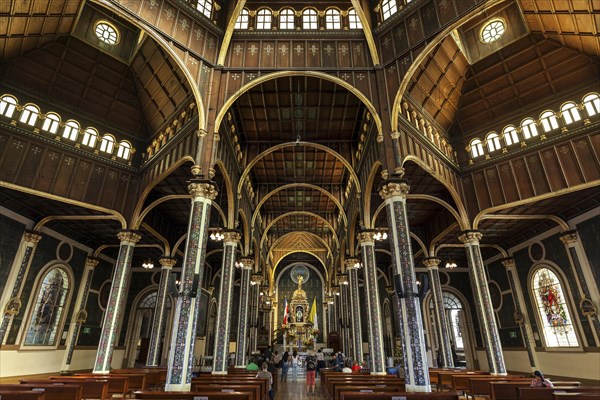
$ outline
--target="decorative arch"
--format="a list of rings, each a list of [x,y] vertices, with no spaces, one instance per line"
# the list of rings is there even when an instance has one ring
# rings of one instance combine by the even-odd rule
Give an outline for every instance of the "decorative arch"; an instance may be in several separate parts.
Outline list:
[[[215,165],[218,167],[223,179],[225,186],[228,201],[227,216],[223,221],[225,226],[229,229],[234,229],[235,225],[235,198],[233,192],[233,184],[229,175],[227,169],[222,160],[218,160]]]
[[[241,220],[243,239],[243,243],[242,254],[247,256],[250,252],[250,231],[245,213],[241,208],[238,212],[240,214]]]
[[[339,248],[339,241],[335,230],[331,224],[324,218],[315,213],[307,211],[291,211],[278,216],[269,223],[265,229],[261,238],[260,242],[260,246],[262,247],[267,234],[271,227],[280,220],[288,216],[297,215],[304,215],[311,216],[323,222],[329,228],[336,243]]]
[[[376,216],[371,220],[371,196],[373,189],[373,185],[379,169],[383,168],[383,164],[378,160],[374,162],[374,163],[369,174],[367,181],[366,187],[364,188],[365,192],[363,197],[364,201],[363,207],[364,211],[364,223],[366,228],[369,229],[373,228],[373,224],[371,224],[376,222]]]

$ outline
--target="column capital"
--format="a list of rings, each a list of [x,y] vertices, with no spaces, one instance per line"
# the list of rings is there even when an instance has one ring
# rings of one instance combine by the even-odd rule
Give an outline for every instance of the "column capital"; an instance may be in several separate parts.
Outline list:
[[[377,232],[378,231],[372,230],[362,230],[357,234],[357,238],[360,244],[373,243],[375,242],[375,237],[374,237]]]
[[[338,285],[344,285],[348,284],[348,278],[349,280],[348,274],[338,274],[336,277],[336,281]]]
[[[516,268],[516,264],[514,258],[510,257],[509,257],[501,260],[502,265],[507,269],[514,268]]]
[[[177,263],[177,259],[172,257],[162,257],[158,259],[161,266],[161,268],[167,270],[171,270],[175,265]]]
[[[252,270],[255,262],[253,258],[249,257],[241,257],[237,260],[240,264],[240,268],[250,270]]]
[[[236,244],[240,241],[241,237],[241,235],[239,231],[235,230],[224,230],[223,233],[224,238],[223,239],[224,245],[226,244],[230,244],[234,243]]]
[[[31,230],[26,230],[23,235],[23,241],[28,243],[37,244],[42,238],[41,234],[39,232]]]
[[[466,230],[468,231],[463,231],[462,234],[458,236],[458,239],[464,244],[479,244],[479,243],[483,236],[481,232],[474,230]]]
[[[140,240],[142,236],[137,231],[129,230],[121,230],[117,235],[117,236],[121,242],[122,243],[126,242],[131,244],[135,244]]]
[[[344,260],[344,264],[346,268],[346,270],[359,268],[360,262],[358,258],[350,256],[346,256]]]
[[[441,262],[441,259],[434,257],[428,257],[423,259],[423,265],[424,265],[429,269],[438,269]]]
[[[572,231],[568,231],[561,234],[560,239],[565,245],[572,244],[578,241],[578,235],[577,230],[570,230]]]
[[[393,197],[398,196],[405,199],[409,192],[410,188],[409,184],[403,180],[390,180],[386,183],[383,183],[380,187],[379,192],[380,196],[385,200]]]
[[[85,263],[85,267],[93,270],[99,263],[99,259],[92,257],[87,257]]]
[[[400,132],[398,131],[394,131],[390,133],[391,138],[394,139],[398,139],[400,136]]]
[[[193,198],[201,197],[199,198],[205,198],[212,201],[217,197],[218,193],[217,187],[215,183],[211,181],[207,180],[196,180],[188,185],[188,189]]]

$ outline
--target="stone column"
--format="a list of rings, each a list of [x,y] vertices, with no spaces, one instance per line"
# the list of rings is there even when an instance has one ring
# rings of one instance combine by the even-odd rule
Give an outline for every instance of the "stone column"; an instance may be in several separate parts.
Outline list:
[[[361,324],[360,301],[359,285],[358,280],[358,271],[359,263],[358,259],[349,256],[345,261],[346,270],[348,274],[348,278],[350,311],[350,323],[352,335],[352,351],[351,355],[353,359],[359,363],[362,363],[364,357],[362,349],[362,331]]]
[[[230,337],[230,324],[231,310],[233,295],[233,283],[235,275],[236,248],[241,236],[237,231],[224,231],[224,246],[220,285],[216,326],[215,351],[214,353],[213,374],[227,374],[228,360]]]
[[[66,349],[61,368],[62,373],[70,370],[73,353],[79,336],[81,325],[86,322],[87,316],[86,306],[95,267],[98,265],[99,261],[95,258],[87,257],[75,304],[74,309],[79,311],[73,313],[72,320],[69,329],[65,345]]]
[[[176,258],[162,257],[158,260],[161,265],[161,274],[159,284],[152,328],[146,366],[160,366],[161,360],[161,344],[163,335],[168,317],[167,311],[168,293],[168,284],[171,271],[176,263]]]
[[[361,252],[364,268],[365,297],[368,323],[369,345],[369,351],[371,363],[370,367],[372,375],[382,375],[386,374],[385,365],[385,357],[383,345],[382,315],[379,298],[377,271],[375,253],[375,241],[374,237],[375,231],[363,231],[358,234],[358,238],[361,248]]]
[[[423,259],[423,263],[427,268],[429,273],[434,305],[434,311],[435,327],[438,340],[438,350],[443,365],[437,367],[454,367],[451,349],[450,336],[451,332],[448,323],[444,306],[443,297],[441,287],[439,271],[439,266],[441,259],[431,257]]]
[[[183,261],[180,288],[180,295],[177,299],[171,336],[166,384],[165,390],[172,391],[189,391],[191,386],[191,378],[193,366],[195,340],[200,298],[199,293],[201,289],[209,226],[212,201],[217,197],[217,190],[215,184],[210,181],[195,180],[188,187],[192,199],[185,251]]]
[[[501,261],[503,265],[506,269],[514,303],[515,309],[514,317],[516,322],[519,324],[525,347],[527,351],[531,369],[535,372],[537,363],[535,348],[535,342],[530,321],[525,304],[523,293],[516,267],[515,262],[513,258],[506,258]]]
[[[465,231],[459,236],[459,240],[465,245],[471,282],[473,288],[475,304],[477,311],[490,371],[494,375],[506,375],[506,371],[499,334],[491,301],[488,284],[488,280],[486,276],[479,243],[482,237],[481,233],[477,231]]]
[[[42,237],[39,232],[31,231],[24,231],[21,241],[14,258],[4,289],[0,298],[0,304],[2,311],[2,321],[0,325],[0,344],[5,344],[14,316],[19,314],[22,305],[21,296],[22,288],[30,266],[38,243]]]
[[[382,186],[379,192],[386,204],[387,216],[394,274],[395,289],[399,300],[399,318],[403,325],[401,330],[404,354],[406,391],[427,392],[431,390],[427,361],[425,341],[420,303],[417,295],[418,291],[414,266],[413,254],[406,208],[406,198],[409,191],[409,185],[401,180],[391,180]]]
[[[114,269],[108,303],[104,315],[101,333],[93,371],[96,374],[108,374],[111,368],[111,364],[114,348],[117,345],[119,333],[118,331],[120,319],[125,310],[126,299],[131,265],[135,244],[141,239],[141,235],[133,231],[127,230],[122,230],[118,235],[120,242],[119,254]]]
[[[239,309],[238,336],[236,354],[236,367],[245,367],[248,361],[247,354],[249,316],[250,312],[249,302],[250,298],[249,294],[251,285],[250,286],[251,274],[254,263],[253,258],[244,258],[240,260],[241,264],[241,284],[240,288]]]
[[[250,297],[250,320],[249,324],[250,328],[249,338],[250,336],[249,350],[248,350],[251,355],[254,352],[258,351],[258,328],[259,310],[260,288],[263,282],[263,275],[256,273],[258,274],[253,274]]]
[[[593,305],[593,310],[598,310],[600,305],[600,298],[598,286],[593,284],[588,285],[588,282],[596,282],[589,265],[582,245],[576,230],[572,230],[564,233],[559,238],[564,244],[570,260],[571,265],[580,293],[580,304],[587,302]],[[594,317],[587,315],[588,320],[593,328],[596,344],[600,344],[600,320],[597,315]]]
[[[353,344],[350,339],[351,329],[351,323],[349,315],[349,304],[350,300],[348,282],[348,274],[337,274],[337,282],[339,286],[340,294],[340,318],[342,333],[341,331],[343,344],[342,348],[345,355],[350,355],[353,350]]]

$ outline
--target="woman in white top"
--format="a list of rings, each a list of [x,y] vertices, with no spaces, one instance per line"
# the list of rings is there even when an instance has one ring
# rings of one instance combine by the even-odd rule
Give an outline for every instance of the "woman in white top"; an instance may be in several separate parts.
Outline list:
[[[293,380],[296,381],[297,381],[298,372],[299,362],[299,357],[296,350],[293,351],[292,360],[292,364]]]

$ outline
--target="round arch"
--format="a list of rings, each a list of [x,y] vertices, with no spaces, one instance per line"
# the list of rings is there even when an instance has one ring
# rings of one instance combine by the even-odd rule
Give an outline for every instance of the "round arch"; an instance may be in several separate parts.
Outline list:
[[[215,164],[218,167],[223,179],[225,186],[228,201],[227,214],[227,218],[224,218],[224,226],[228,229],[234,229],[235,222],[235,198],[233,192],[233,184],[225,166],[222,160],[217,160]]]
[[[291,251],[285,256],[297,253],[304,253],[309,254],[317,259],[321,264],[326,274],[325,279],[327,283],[329,279],[329,277],[325,263],[321,258],[312,252],[311,251],[301,250],[293,250],[295,251]],[[282,257],[281,259],[277,261],[275,265],[272,268],[269,281],[271,282],[269,283],[275,283],[275,273],[277,270],[277,268],[281,262],[286,258]]]
[[[380,168],[383,168],[383,164],[378,160],[374,162],[374,163],[369,174],[366,186],[364,189],[365,191],[363,198],[364,198],[364,206],[363,204],[364,212],[364,223],[366,228],[369,229],[373,228],[373,224],[376,220],[376,214],[372,220],[371,215],[371,194],[373,190],[373,184],[377,173]]]

